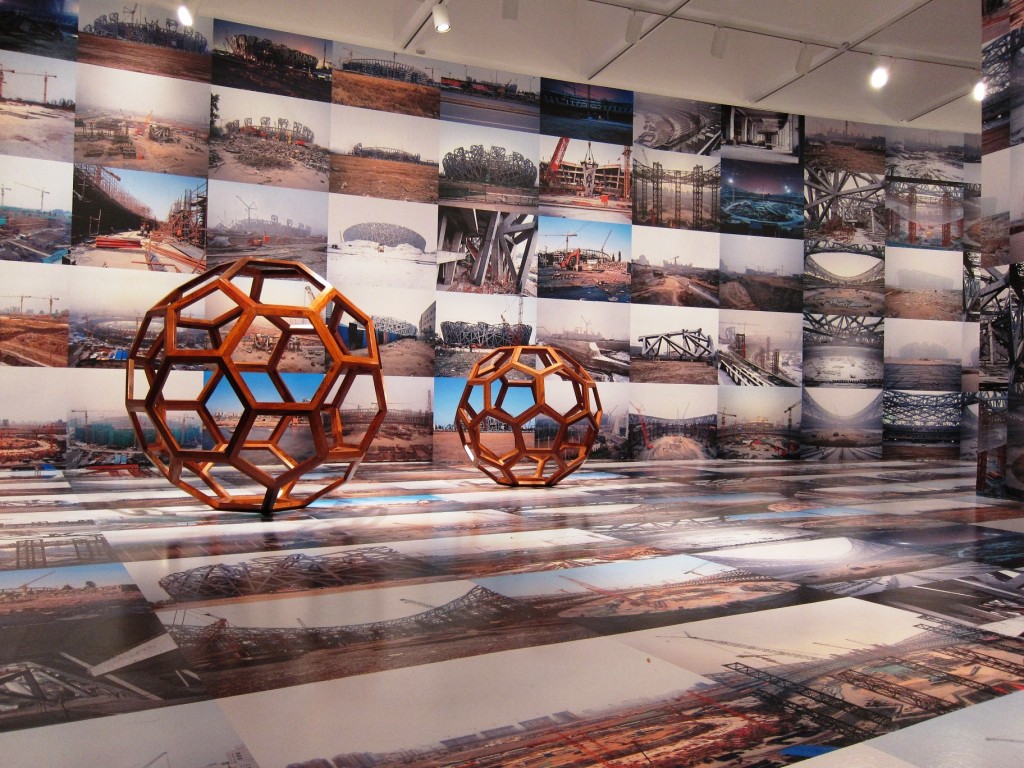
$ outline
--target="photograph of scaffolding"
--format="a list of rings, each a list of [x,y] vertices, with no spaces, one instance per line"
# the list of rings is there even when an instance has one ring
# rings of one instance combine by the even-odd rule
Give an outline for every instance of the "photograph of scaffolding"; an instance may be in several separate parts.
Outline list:
[[[346,295],[358,286],[422,290],[432,290],[440,277],[437,256],[438,209],[436,205],[331,194],[328,203],[329,236],[327,278]]]
[[[74,153],[76,162],[99,164],[128,169],[165,172],[178,175],[205,176],[208,163],[209,84],[81,64],[77,68],[77,100],[75,116]]]
[[[197,16],[189,26],[182,25],[168,7],[148,2],[124,4],[103,0],[80,0],[79,10],[78,61],[82,63],[162,75],[208,83],[211,77],[211,56],[210,41],[213,36],[213,18]]]
[[[0,154],[69,162],[72,158],[72,139],[74,132],[76,86],[76,66],[72,62],[6,51],[0,55]]]
[[[917,182],[890,180],[887,185],[885,204],[887,218],[886,241],[887,245],[946,250],[954,250],[962,247],[964,232],[964,190],[962,185],[956,184]]]
[[[438,201],[438,121],[418,117],[337,105],[331,107],[330,160],[330,192],[352,195],[430,203]]]
[[[440,97],[439,86],[435,77],[444,63],[427,59],[423,57],[335,42],[333,46],[331,83],[332,87],[331,103],[354,107],[378,110],[435,119],[440,116]]]
[[[632,191],[632,219],[635,224],[660,227],[706,231],[719,231],[722,180],[720,158],[657,150],[646,150],[638,145],[633,155],[630,187]]]
[[[6,155],[0,167],[0,260],[7,261],[59,264],[66,260],[72,240],[72,164],[50,160],[40,160]]]
[[[207,215],[207,184],[205,179],[111,168],[89,164],[74,165],[74,201],[72,211],[72,247],[64,261],[78,265],[170,273],[193,274],[203,271],[206,265]]]
[[[214,85],[240,88],[283,96],[323,102],[331,102],[331,63],[332,43],[323,39],[264,28],[216,18],[213,25],[213,52],[212,81]]]
[[[330,161],[328,148],[330,135],[330,105],[298,99],[214,86],[210,99],[210,133],[209,178],[214,179],[328,192]]]

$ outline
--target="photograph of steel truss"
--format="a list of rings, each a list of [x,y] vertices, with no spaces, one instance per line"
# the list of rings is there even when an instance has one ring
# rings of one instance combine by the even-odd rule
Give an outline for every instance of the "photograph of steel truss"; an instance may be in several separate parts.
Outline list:
[[[501,209],[440,206],[438,210],[438,291],[537,295],[537,243],[538,217],[534,214],[509,211]]]
[[[537,166],[539,155],[538,136],[532,133],[441,121],[439,139],[440,146],[439,195],[449,205],[463,205],[468,207],[499,206],[525,213],[534,213],[538,201]]]
[[[722,141],[722,108],[719,104],[640,93],[634,95],[633,142],[647,148],[703,155],[714,154],[720,149]]]
[[[880,316],[884,314],[885,300],[885,248],[881,246],[861,246],[826,244],[809,239],[805,244],[805,258],[803,274],[804,286],[804,310],[824,314]]]
[[[884,244],[886,235],[886,195],[884,177],[881,173],[865,173],[842,170],[824,170],[811,165],[804,170],[805,224],[805,238],[830,244],[853,245]]]
[[[885,199],[887,222],[885,240],[887,245],[944,250],[955,250],[962,247],[964,234],[964,185],[907,181],[890,179],[887,185]]]
[[[718,358],[714,337],[718,324],[718,311],[714,309],[685,308],[637,305],[630,309],[630,380],[634,382],[653,382],[716,385],[718,380]]]
[[[962,414],[966,396],[959,392],[928,392],[887,389],[883,393],[883,458],[959,458]],[[887,325],[887,336],[892,330],[890,321]]]
[[[718,452],[717,417],[715,412],[718,405],[718,392],[716,387],[688,384],[643,383],[631,384],[629,388],[628,439],[628,455],[633,460],[686,459],[699,459],[714,458]]]
[[[633,222],[641,225],[705,231],[718,231],[720,219],[720,197],[723,180],[720,158],[657,150],[646,150],[639,145],[633,156],[631,181]]]
[[[880,389],[883,382],[883,319],[879,318],[847,315],[826,315],[804,312],[803,361],[803,382],[805,386],[850,387],[860,389]]]

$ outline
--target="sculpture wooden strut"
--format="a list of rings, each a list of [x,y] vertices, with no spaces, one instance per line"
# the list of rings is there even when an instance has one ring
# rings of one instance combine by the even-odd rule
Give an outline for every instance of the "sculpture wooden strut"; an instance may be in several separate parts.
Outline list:
[[[372,320],[326,281],[298,262],[243,259],[217,267],[174,290],[146,313],[131,348],[128,361],[126,407],[144,452],[170,481],[215,509],[272,512],[303,507],[350,479],[387,414],[381,366]],[[265,303],[264,297],[283,291],[309,299],[307,305]],[[374,404],[349,413],[341,409],[354,388]],[[201,440],[186,440],[183,426],[176,435],[172,424],[199,420]],[[307,374],[309,354],[297,365],[297,351],[312,351],[323,370]],[[181,391],[196,380],[196,368],[205,371],[202,387],[186,398]],[[263,488],[262,492],[232,488],[239,475]],[[338,464],[337,473],[311,475],[324,463]]]

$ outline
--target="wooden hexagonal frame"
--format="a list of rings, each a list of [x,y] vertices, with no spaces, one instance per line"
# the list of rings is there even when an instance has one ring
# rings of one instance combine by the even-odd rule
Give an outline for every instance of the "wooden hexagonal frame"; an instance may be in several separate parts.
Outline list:
[[[553,486],[584,464],[598,435],[602,414],[596,383],[579,363],[567,354],[547,345],[499,347],[474,366],[456,410],[454,422],[463,445],[474,465],[498,483],[510,486]],[[538,446],[526,426],[539,416],[554,422],[556,428],[550,446]],[[549,402],[548,386],[552,378],[570,386],[575,401],[559,409]],[[516,399],[515,392],[532,397],[532,403],[519,404],[512,413],[509,406]],[[502,439],[489,446],[487,438],[497,433]]]
[[[147,456],[171,482],[216,509],[272,512],[303,507],[347,481],[364,457],[387,412],[379,352],[372,320],[317,274],[298,262],[252,259],[242,259],[215,268],[172,291],[146,313],[129,353],[125,402],[134,429]],[[295,398],[279,367],[292,323],[301,324],[301,333],[317,337],[325,349],[324,374],[309,397]],[[356,381],[368,378],[377,410],[359,440],[348,441],[342,406]],[[276,326],[282,335],[264,360],[242,361],[237,349],[256,317]],[[208,378],[196,399],[183,400],[166,397],[163,389],[175,367],[205,367]],[[211,444],[196,448],[181,448],[168,419],[172,413],[195,412]],[[299,281],[312,299],[307,306],[265,303],[261,299],[269,281]],[[229,386],[242,409],[232,430],[216,422],[208,405],[217,387]],[[185,312],[218,291],[232,307],[214,318],[194,318]],[[262,493],[235,493],[218,475],[230,468],[263,488]],[[209,338],[207,349],[179,347],[177,329],[203,330]],[[283,446],[285,437],[294,429],[306,430],[305,456]],[[342,465],[339,476],[309,476],[327,462]],[[252,380],[263,382],[273,399],[260,399]],[[252,432],[260,419],[267,436],[255,437]]]

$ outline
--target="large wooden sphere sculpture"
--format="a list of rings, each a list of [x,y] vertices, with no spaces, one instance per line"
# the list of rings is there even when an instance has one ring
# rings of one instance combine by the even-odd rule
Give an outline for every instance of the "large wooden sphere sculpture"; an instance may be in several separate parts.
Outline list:
[[[455,425],[463,445],[474,465],[498,483],[504,485],[553,486],[584,464],[598,435],[602,412],[595,382],[579,363],[565,353],[546,346],[507,346],[496,349],[473,367],[455,414]]]
[[[175,289],[145,314],[128,356],[126,407],[144,452],[171,482],[216,509],[271,512],[302,507],[350,479],[387,413],[381,366],[372,320],[327,282],[299,262],[242,259],[215,268]],[[269,303],[279,295],[293,298],[292,303]],[[346,398],[359,400],[358,407],[344,410]]]

